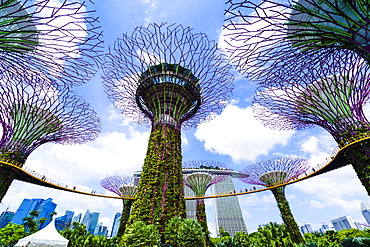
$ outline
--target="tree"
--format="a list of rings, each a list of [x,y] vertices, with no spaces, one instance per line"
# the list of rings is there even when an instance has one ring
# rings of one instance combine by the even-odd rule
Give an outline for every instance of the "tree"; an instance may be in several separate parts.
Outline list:
[[[22,219],[25,230],[25,231],[30,233],[30,234],[34,233],[39,230],[39,223],[34,219],[37,218],[39,216],[40,212],[36,210],[32,210],[27,217],[25,217]]]
[[[8,225],[1,229],[0,230],[0,245],[3,246],[12,246],[17,243],[20,239],[26,236],[25,230],[23,225],[14,224],[10,222]]]
[[[166,226],[165,231],[166,246],[181,247],[199,247],[210,246],[212,243],[206,243],[205,234],[203,231],[202,227],[198,221],[191,219],[185,219],[178,217],[173,217]]]
[[[125,246],[132,247],[154,247],[159,246],[159,244],[161,240],[161,236],[159,233],[157,226],[153,225],[147,225],[143,222],[141,221],[137,221],[132,224],[132,225],[128,230],[126,234],[124,234],[122,239]]]

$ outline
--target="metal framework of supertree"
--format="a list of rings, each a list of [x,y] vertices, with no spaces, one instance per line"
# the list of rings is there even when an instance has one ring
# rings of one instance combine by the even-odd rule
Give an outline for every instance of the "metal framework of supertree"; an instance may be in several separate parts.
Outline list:
[[[208,188],[213,185],[225,181],[229,175],[221,175],[222,173],[220,171],[220,175],[212,175],[208,173],[204,172],[196,172],[184,176],[184,184],[192,190],[196,196],[200,197],[204,196]],[[183,168],[204,169],[213,169],[211,170],[219,169],[223,170],[226,166],[220,162],[204,160],[196,160],[192,161],[188,161],[183,163]],[[206,211],[204,199],[200,198],[196,200],[196,218],[203,228],[203,230],[205,233],[207,242],[210,242],[206,216]]]
[[[122,197],[126,196],[130,196],[134,197],[137,192],[137,187],[139,182],[138,178],[131,176],[113,176],[105,178],[101,181],[101,186],[106,189]],[[123,199],[123,207],[122,214],[119,227],[117,234],[118,238],[124,234],[126,228],[126,224],[128,220],[131,211],[131,207],[134,200],[132,199]]]
[[[287,182],[298,177],[301,174],[305,173],[309,168],[308,162],[304,159],[292,157],[281,157],[268,160],[261,161],[246,167],[242,172],[249,175],[249,177],[239,178],[242,181],[249,184],[262,185],[260,186],[270,187],[275,198],[282,217],[283,221],[291,235],[292,239],[297,243],[303,243],[304,241],[290,208],[289,204],[285,196],[285,186],[274,187]]]
[[[86,82],[92,78],[96,73],[95,67],[99,64],[99,56],[102,51],[102,46],[101,33],[97,18],[93,16],[94,11],[87,10],[87,4],[76,1],[66,1],[40,0],[36,1],[26,0],[5,0],[0,2],[0,73],[11,73],[27,74],[28,72],[44,74],[56,80],[55,83],[60,83],[72,86],[76,86]]]
[[[270,78],[266,78],[265,85],[261,85],[257,90],[253,108],[257,118],[267,127],[281,130],[309,128],[315,126],[320,126],[330,133],[338,144],[345,143],[347,138],[369,132],[370,124],[363,112],[364,105],[369,100],[370,90],[370,66],[358,55],[349,51],[333,53],[331,57],[326,57],[327,62],[313,63],[307,54],[301,54],[293,68],[289,65],[280,67],[276,74],[272,69]],[[370,196],[370,169],[368,165],[370,161],[370,146],[367,142],[353,147],[345,153],[348,161],[353,167],[362,184]],[[289,68],[289,73],[282,73],[278,71]]]
[[[296,51],[317,51],[323,48],[344,49],[354,51],[370,63],[370,3],[366,0],[356,0],[352,1],[342,0],[296,0],[276,1],[272,0],[254,1],[240,1],[228,0],[229,7],[225,14],[228,22],[225,26],[225,30],[229,36],[229,51],[233,61],[241,73],[251,77],[258,78],[265,65],[277,62],[286,61],[287,57],[294,60],[294,56],[288,56]]]
[[[1,161],[13,163],[20,167],[22,167],[28,157],[36,148],[45,143],[76,144],[81,144],[95,139],[101,131],[100,121],[93,109],[80,97],[76,95],[66,86],[47,85],[47,83],[42,83],[38,86],[43,79],[37,76],[29,77],[13,74],[10,78],[6,76],[0,79],[0,126],[1,130],[0,143],[0,200],[2,199],[18,172],[5,166],[1,166]]]
[[[139,123],[151,127],[151,135],[149,140],[146,158],[144,162],[142,174],[138,188],[138,193],[129,220],[129,224],[139,220],[151,224],[158,224],[162,232],[169,219],[176,216],[185,217],[185,203],[183,189],[181,143],[181,129],[195,127],[199,122],[207,120],[221,111],[228,101],[233,87],[233,76],[230,71],[231,67],[214,42],[209,40],[204,33],[192,34],[191,28],[185,28],[180,25],[151,24],[147,27],[137,27],[131,35],[124,34],[122,39],[118,39],[102,65],[104,73],[103,79],[109,98],[122,113]]]

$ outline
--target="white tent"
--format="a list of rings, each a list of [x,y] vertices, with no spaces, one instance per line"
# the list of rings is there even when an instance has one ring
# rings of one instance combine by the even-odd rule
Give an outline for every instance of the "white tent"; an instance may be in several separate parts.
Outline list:
[[[55,223],[53,219],[46,227],[39,231],[22,239],[20,239],[14,247],[27,247],[31,246],[44,247],[67,247],[69,241],[59,234],[55,227]]]

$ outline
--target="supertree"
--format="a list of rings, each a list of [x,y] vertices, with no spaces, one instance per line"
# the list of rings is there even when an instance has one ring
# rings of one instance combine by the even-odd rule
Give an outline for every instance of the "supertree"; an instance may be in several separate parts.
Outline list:
[[[54,86],[39,82],[44,79],[37,76],[32,77],[13,74],[12,77],[1,78],[0,73],[0,122],[1,126],[0,151],[0,200],[2,199],[17,174],[16,170],[1,164],[1,161],[14,164],[19,167],[22,167],[28,157],[36,148],[45,143],[76,144],[81,144],[95,139],[100,132],[100,121],[91,107],[80,97],[76,95],[66,86]]]
[[[222,172],[226,166],[223,163],[205,160],[196,160],[192,161],[188,161],[183,163],[183,168],[202,169],[202,171],[190,173],[191,174],[184,175],[184,184],[190,188],[194,193],[198,197],[203,197],[205,194],[208,188],[214,184],[222,182],[226,180],[230,175],[226,173],[226,175]],[[206,214],[205,203],[203,198],[196,198],[196,217],[198,221],[201,225],[206,235],[206,239],[208,243],[210,243],[209,234],[207,223]],[[213,175],[209,173],[203,171],[203,169],[221,170],[220,172]]]
[[[245,183],[264,186],[270,189],[275,198],[283,220],[294,242],[299,243],[303,243],[304,241],[297,224],[292,213],[288,202],[285,195],[285,189],[286,185],[278,186],[298,177],[299,175],[304,173],[308,170],[309,166],[307,161],[301,158],[291,157],[282,157],[261,161],[246,167],[242,172],[250,176],[243,178],[238,178]]]
[[[114,176],[105,178],[101,182],[101,186],[106,189],[116,194],[121,197],[135,197],[137,191],[137,187],[139,180],[138,178],[131,176]],[[123,235],[125,231],[127,222],[130,215],[132,203],[133,203],[134,199],[129,199],[123,199],[123,206],[122,215],[120,221],[120,225],[117,234],[118,238]]]
[[[122,38],[117,40],[111,52],[106,56],[103,64],[104,82],[109,98],[122,113],[130,117],[139,123],[151,127],[151,132],[136,199],[129,220],[129,224],[139,220],[151,224],[157,224],[163,233],[166,222],[171,218],[176,216],[185,217],[185,204],[183,190],[181,143],[181,130],[196,126],[199,122],[207,120],[221,111],[231,95],[233,76],[230,71],[231,67],[224,56],[213,41],[209,41],[204,33],[192,34],[190,28],[185,28],[180,25],[151,24],[147,27],[137,27],[131,35],[124,34]]]
[[[301,54],[293,68],[290,64],[277,69],[277,74],[272,69],[270,78],[266,78],[266,82],[258,88],[256,96],[253,102],[253,108],[257,118],[266,126],[275,129],[283,130],[294,129],[303,129],[315,126],[320,126],[329,132],[338,144],[345,143],[348,138],[365,133],[369,133],[370,125],[364,114],[363,107],[369,99],[370,91],[370,66],[355,53],[348,51],[333,53],[331,57],[326,57],[325,62],[317,63],[318,59],[313,58],[314,64],[307,54]],[[370,157],[370,144],[366,142],[350,148],[346,153],[348,163],[352,165],[362,184],[370,196],[370,169],[369,165]],[[280,73],[281,69],[287,71],[288,68],[290,73]]]
[[[84,3],[70,0],[60,2],[52,0],[4,0],[0,2],[0,73],[10,73],[27,74],[28,72],[44,74],[56,80],[55,83],[77,86],[90,80],[96,73],[95,66],[99,64],[99,56],[102,50],[102,46],[101,33],[97,17],[94,17],[94,11],[87,10],[88,6]]]
[[[258,77],[263,70],[265,65],[283,61],[287,62],[287,58],[294,60],[294,56],[288,56],[296,51],[317,51],[323,48],[334,48],[330,50],[344,49],[353,51],[370,63],[370,5],[368,0],[294,0],[276,1],[272,0],[254,1],[240,1],[228,0],[229,7],[226,13],[226,18],[229,22],[225,27],[225,31],[229,36],[229,50],[233,61],[241,72],[252,77]]]

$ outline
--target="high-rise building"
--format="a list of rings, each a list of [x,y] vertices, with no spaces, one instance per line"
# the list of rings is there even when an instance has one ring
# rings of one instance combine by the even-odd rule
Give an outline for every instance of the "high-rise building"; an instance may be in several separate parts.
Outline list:
[[[333,225],[335,230],[338,231],[339,231],[343,229],[349,229],[353,228],[357,229],[357,228],[352,219],[350,216],[345,216],[335,219],[331,220],[331,221]]]
[[[311,225],[307,223],[306,223],[301,226],[300,227],[302,234],[308,233],[312,233],[313,231]]]
[[[52,215],[55,211],[55,209],[57,205],[54,202],[53,203],[51,198],[48,198],[42,202],[37,210],[39,211],[39,215],[38,219],[44,218],[46,219],[44,222],[40,223],[39,229],[42,229],[47,226],[52,219]]]
[[[324,221],[320,227],[319,232],[324,233],[329,230],[330,230],[329,224],[328,226]]]
[[[23,218],[24,218],[30,215],[28,214],[33,211],[39,211],[39,216],[34,220],[38,220],[42,218],[46,218],[46,221],[42,224],[40,224],[39,229],[41,229],[45,227],[51,220],[52,219],[51,215],[55,210],[57,204],[53,203],[51,198],[49,198],[45,200],[43,199],[24,199],[22,202],[20,206],[17,210],[11,222],[17,224],[23,224]]]
[[[360,222],[354,222],[355,225],[357,229],[362,230],[364,229]]]
[[[90,232],[93,235],[97,235],[96,229],[100,213],[98,212],[92,212],[91,215],[91,221],[89,227],[87,228],[89,233]]]
[[[115,215],[113,223],[110,237],[116,237],[117,235],[118,230],[119,228],[121,216],[122,214],[119,212],[118,211]]]
[[[83,218],[82,219],[81,223],[86,226],[86,230],[88,230],[90,226],[92,215],[89,209],[87,209],[85,214]]]
[[[215,206],[214,207],[215,211],[216,223],[216,229],[218,230],[222,227],[232,236],[234,236],[236,232],[242,231],[247,233],[247,229],[243,217],[238,198],[237,196],[230,196],[228,197],[220,197],[214,199]],[[211,188],[213,194],[219,194],[224,193],[229,191],[234,193],[235,187],[231,176],[224,181],[220,183],[214,184]]]
[[[59,217],[58,216],[55,220],[56,229],[59,230],[63,230],[67,227],[71,225],[74,212],[72,211],[67,210],[63,216]]]
[[[364,217],[368,225],[369,223],[370,225],[370,203],[366,202],[361,202],[361,210],[362,214]]]
[[[4,228],[13,218],[15,214],[14,212],[9,211],[5,210],[7,211],[2,212],[0,216],[0,228]]]
[[[72,224],[74,222],[76,222],[80,223],[81,222],[82,214],[83,213],[78,213],[80,214],[75,215],[72,220]]]

